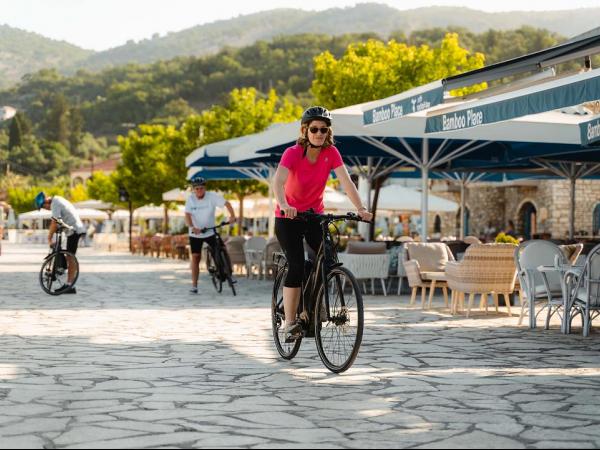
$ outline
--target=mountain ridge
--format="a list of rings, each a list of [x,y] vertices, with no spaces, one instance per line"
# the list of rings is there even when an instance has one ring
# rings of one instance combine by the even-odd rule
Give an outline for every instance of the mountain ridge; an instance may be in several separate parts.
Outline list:
[[[379,3],[360,3],[353,7],[333,8],[323,11],[311,11],[289,8],[282,8],[259,12],[216,21],[138,41],[129,41],[123,45],[99,52],[83,49],[67,42],[53,40],[36,33],[25,31],[0,24],[0,72],[4,75],[0,80],[0,89],[16,83],[23,75],[45,68],[57,68],[64,73],[72,73],[82,69],[92,71],[133,63],[145,64],[176,57],[201,56],[215,53],[226,47],[241,47],[260,40],[270,40],[278,36],[302,33],[325,33],[333,35],[373,32],[384,38],[399,30],[406,34],[419,29],[453,26],[464,27],[474,32],[480,32],[490,29],[504,30],[518,28],[523,25],[547,29],[567,37],[582,33],[597,26],[597,19],[600,15],[600,7],[557,11],[517,11],[490,13],[465,7],[443,6],[434,6],[403,10]]]

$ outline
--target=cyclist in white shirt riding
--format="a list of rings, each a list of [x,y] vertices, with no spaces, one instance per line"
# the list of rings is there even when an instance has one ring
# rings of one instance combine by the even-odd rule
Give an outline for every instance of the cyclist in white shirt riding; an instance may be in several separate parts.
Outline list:
[[[189,239],[192,256],[192,286],[191,293],[198,294],[197,286],[199,275],[199,265],[201,258],[202,245],[205,243],[209,246],[209,251],[213,253],[216,243],[215,231],[212,230],[202,233],[201,230],[215,225],[215,210],[218,206],[227,208],[230,218],[228,223],[232,224],[236,222],[235,213],[231,204],[223,198],[223,196],[214,192],[207,192],[204,178],[198,177],[191,180],[193,191],[191,195],[187,198],[185,206],[185,220],[189,230]]]

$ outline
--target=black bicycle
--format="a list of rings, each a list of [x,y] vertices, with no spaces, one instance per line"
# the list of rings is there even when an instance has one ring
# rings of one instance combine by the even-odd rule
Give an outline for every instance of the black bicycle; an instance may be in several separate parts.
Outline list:
[[[62,243],[64,233],[73,231],[73,227],[69,226],[61,220],[53,217],[52,220],[56,222],[58,226],[56,235],[56,239],[51,251],[46,257],[43,262],[39,277],[40,284],[45,293],[52,295],[59,295],[63,293],[67,285],[74,286],[79,276],[79,266],[78,261],[75,255],[63,249]],[[71,267],[74,277],[72,283],[68,283],[69,266]]]
[[[214,249],[209,248],[207,259],[207,268],[213,284],[218,293],[222,293],[223,284],[226,280],[230,287],[234,296],[236,296],[235,281],[233,278],[233,273],[231,261],[226,249],[226,246],[217,230],[222,227],[229,224],[228,222],[222,222],[222,223],[213,227],[202,228],[201,231],[203,233],[210,230],[215,230],[216,244]]]
[[[363,221],[358,215],[351,213],[343,215],[305,213],[298,213],[298,220],[318,219],[322,230],[323,240],[314,262],[305,260],[305,274],[301,291],[301,301],[296,316],[302,327],[302,335],[291,342],[286,342],[285,330],[285,318],[283,302],[283,282],[289,269],[284,254],[279,254],[278,269],[274,284],[272,299],[272,327],[275,344],[280,355],[285,359],[290,360],[296,356],[304,337],[314,337],[321,360],[331,372],[340,373],[349,369],[357,357],[362,340],[364,324],[363,299],[358,283],[353,274],[338,261],[337,252],[339,242],[339,232],[334,222],[343,221]],[[334,241],[334,233],[338,239]]]

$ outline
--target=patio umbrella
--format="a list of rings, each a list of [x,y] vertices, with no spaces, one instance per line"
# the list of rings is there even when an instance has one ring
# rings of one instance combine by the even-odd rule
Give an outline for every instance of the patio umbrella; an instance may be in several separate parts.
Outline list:
[[[84,201],[73,203],[76,208],[81,209],[89,208],[97,210],[111,210],[115,208],[111,203],[101,201],[101,200],[90,199]]]
[[[420,207],[421,195],[419,191],[396,184],[391,184],[381,188],[378,208],[382,210],[393,211],[408,211],[413,212],[420,211]],[[353,210],[354,206],[347,196],[329,187],[325,190],[324,199],[325,209],[346,210]],[[428,198],[429,204],[429,211],[440,212],[456,212],[459,206],[457,203],[431,194]],[[366,197],[362,199],[366,202]]]
[[[600,99],[600,68],[556,80],[552,80],[538,85],[521,89],[481,100],[477,100],[435,111],[427,120],[426,127],[426,133],[458,130],[471,128],[524,116],[541,113]]]

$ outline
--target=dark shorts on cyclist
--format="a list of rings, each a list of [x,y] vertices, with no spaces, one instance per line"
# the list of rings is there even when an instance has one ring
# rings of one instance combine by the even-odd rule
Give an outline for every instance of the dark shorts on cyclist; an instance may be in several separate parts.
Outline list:
[[[190,236],[189,239],[191,251],[192,254],[201,254],[202,249],[204,242],[208,245],[211,250],[214,250],[217,244],[215,234],[206,238],[198,238]]]
[[[80,239],[84,234],[81,234],[75,233],[67,237],[67,243],[66,247],[67,251],[68,252],[72,254],[76,254],[77,252]]]

